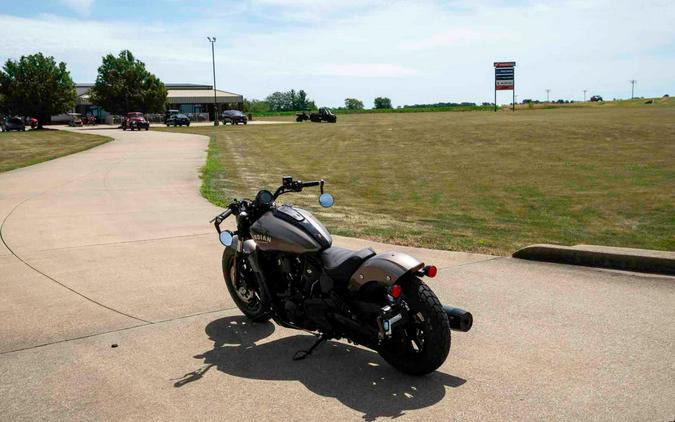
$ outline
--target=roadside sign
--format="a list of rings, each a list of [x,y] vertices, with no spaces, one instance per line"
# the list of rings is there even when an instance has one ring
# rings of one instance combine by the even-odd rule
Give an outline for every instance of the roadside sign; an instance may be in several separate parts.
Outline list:
[[[497,91],[504,90],[509,90],[513,91],[513,109],[515,112],[515,70],[516,62],[494,62],[495,74],[495,111],[497,111]]]
[[[494,67],[497,68],[512,68],[516,66],[516,62],[494,62]]]

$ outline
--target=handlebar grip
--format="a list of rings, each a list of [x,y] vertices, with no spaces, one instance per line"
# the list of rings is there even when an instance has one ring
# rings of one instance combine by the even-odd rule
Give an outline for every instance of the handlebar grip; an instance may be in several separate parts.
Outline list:
[[[309,182],[303,182],[303,187],[308,187],[319,186],[320,184],[320,182],[318,181],[313,181]]]

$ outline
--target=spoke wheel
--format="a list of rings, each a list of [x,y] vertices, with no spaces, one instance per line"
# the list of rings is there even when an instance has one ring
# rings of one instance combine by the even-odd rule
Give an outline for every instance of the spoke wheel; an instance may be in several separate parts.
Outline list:
[[[264,305],[259,293],[256,288],[255,276],[244,257],[238,255],[229,248],[225,250],[223,257],[223,271],[226,285],[233,300],[239,309],[250,319],[257,322],[267,321],[269,318],[269,312]]]

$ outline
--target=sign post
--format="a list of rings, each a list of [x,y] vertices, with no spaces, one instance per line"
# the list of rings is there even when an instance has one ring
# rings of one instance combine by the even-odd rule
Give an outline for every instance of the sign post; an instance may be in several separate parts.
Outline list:
[[[494,62],[495,74],[495,113],[497,110],[497,90],[513,90],[513,95],[512,108],[515,112],[515,74],[514,69],[516,65],[516,62]]]

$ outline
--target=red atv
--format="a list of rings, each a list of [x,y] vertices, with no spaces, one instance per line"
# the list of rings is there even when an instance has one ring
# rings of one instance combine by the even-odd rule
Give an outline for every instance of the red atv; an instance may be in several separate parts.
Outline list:
[[[149,130],[149,122],[145,118],[141,112],[129,112],[123,119],[121,124],[121,128],[126,131],[127,129],[132,130],[140,130],[142,129]]]
[[[25,119],[25,123],[26,125],[31,127],[31,129],[35,129],[38,125],[38,121],[37,118],[31,117],[26,117]]]
[[[87,115],[89,116],[84,116],[82,117],[82,121],[83,125],[95,125],[97,124],[97,120],[95,116],[91,115]]]

